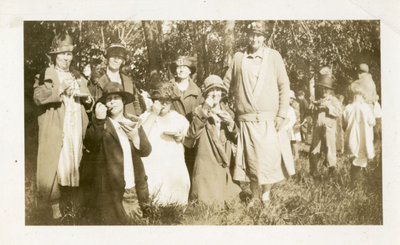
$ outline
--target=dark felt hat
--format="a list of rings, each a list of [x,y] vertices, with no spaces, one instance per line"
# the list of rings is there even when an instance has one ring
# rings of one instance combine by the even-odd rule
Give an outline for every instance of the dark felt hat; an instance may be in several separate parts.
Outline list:
[[[320,75],[317,81],[316,82],[316,86],[319,86],[331,89],[334,89],[334,80],[331,75],[327,74],[323,74],[325,75]]]
[[[103,92],[104,90],[103,95],[98,101],[104,104],[105,104],[107,96],[114,94],[118,94],[119,95],[123,98],[124,104],[128,104],[132,102],[134,98],[133,94],[130,93],[123,90],[123,88],[121,84],[114,82],[108,82],[104,87]]]
[[[191,74],[193,74],[196,72],[197,62],[197,57],[185,56],[179,56],[177,59],[170,64],[170,71],[174,74],[176,74],[176,70],[177,66],[187,66],[191,70]]]
[[[150,85],[151,83],[149,94],[151,99],[156,100],[164,99],[171,100],[176,100],[180,98],[176,86],[173,82],[166,80],[168,79],[163,79],[159,73],[153,72],[150,76]]]
[[[55,36],[52,42],[50,49],[49,54],[55,54],[65,52],[72,52],[74,48],[73,41],[72,37],[70,35],[63,33],[64,34],[59,34]]]
[[[267,30],[265,22],[261,21],[252,21],[247,27],[247,32],[250,33],[255,33],[260,34],[264,36],[268,35],[267,34]]]
[[[126,47],[124,45],[117,43],[113,43],[107,48],[106,53],[106,57],[107,59],[111,57],[120,57],[124,59],[126,59],[127,53]]]

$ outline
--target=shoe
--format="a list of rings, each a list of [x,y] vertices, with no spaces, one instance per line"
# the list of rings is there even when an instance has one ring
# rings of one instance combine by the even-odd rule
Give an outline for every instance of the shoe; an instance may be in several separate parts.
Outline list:
[[[268,191],[266,192],[262,195],[262,203],[264,207],[269,205],[270,203],[270,192]]]

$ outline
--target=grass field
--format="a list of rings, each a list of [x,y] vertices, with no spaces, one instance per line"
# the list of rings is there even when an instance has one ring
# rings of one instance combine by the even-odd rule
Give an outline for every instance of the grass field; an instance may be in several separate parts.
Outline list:
[[[338,157],[337,174],[332,177],[328,176],[327,170],[321,167],[321,180],[315,180],[308,175],[308,161],[305,145],[302,145],[300,159],[296,161],[296,174],[289,179],[274,186],[271,192],[271,202],[265,206],[257,205],[251,208],[247,208],[245,203],[239,200],[235,200],[228,204],[222,209],[196,204],[190,204],[185,207],[173,205],[164,207],[154,205],[150,206],[150,213],[148,217],[133,221],[137,225],[382,225],[383,221],[382,198],[382,177],[380,151],[375,159],[369,162],[358,185],[351,185],[348,160],[343,156]],[[53,224],[48,216],[41,210],[36,207],[34,187],[35,174],[32,167],[26,169],[26,225],[44,225]],[[86,220],[82,219],[79,214],[80,208],[77,203],[71,203],[68,212],[57,224],[62,225],[72,225],[91,224]]]

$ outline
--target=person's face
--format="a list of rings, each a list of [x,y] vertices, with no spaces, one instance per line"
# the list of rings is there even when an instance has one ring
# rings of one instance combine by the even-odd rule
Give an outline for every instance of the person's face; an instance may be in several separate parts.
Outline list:
[[[324,98],[325,97],[329,94],[331,94],[331,89],[325,87],[321,87],[321,91]]]
[[[171,100],[167,99],[158,99],[158,100],[160,103],[162,107],[160,112],[160,116],[164,116],[165,115],[171,110],[171,104],[172,104]]]
[[[184,66],[177,66],[176,70],[177,76],[178,78],[183,79],[184,79],[188,78],[191,72],[189,68],[190,67]]]
[[[212,99],[214,103],[214,106],[220,103],[220,102],[222,98],[223,91],[219,88],[214,88],[212,89],[208,92],[207,97]]]
[[[122,97],[120,95],[116,94],[112,94],[106,97],[106,106],[111,115],[115,116],[121,113],[123,113],[123,106],[124,106]]]
[[[56,60],[55,62],[57,67],[58,67],[63,70],[69,70],[69,68],[71,64],[73,56],[72,52],[61,52],[63,53],[58,53],[56,56]]]
[[[265,40],[265,37],[263,35],[256,33],[249,33],[248,39],[250,48],[254,50],[257,50],[262,47],[263,44]]]
[[[110,70],[114,71],[118,71],[123,63],[124,63],[124,59],[121,57],[117,56],[113,56],[108,59],[108,65],[110,69]]]

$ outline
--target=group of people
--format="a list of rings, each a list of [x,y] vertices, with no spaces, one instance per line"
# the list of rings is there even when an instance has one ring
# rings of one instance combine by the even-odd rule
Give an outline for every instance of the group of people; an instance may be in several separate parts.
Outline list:
[[[255,21],[248,26],[248,49],[244,52],[237,52],[224,77],[210,75],[204,80],[201,90],[191,77],[196,71],[196,57],[179,56],[169,67],[174,76],[172,80],[166,81],[156,74],[152,75],[149,93],[139,91],[130,77],[119,71],[126,60],[127,51],[122,44],[111,44],[106,53],[107,65],[105,71],[93,70],[89,81],[71,66],[74,45],[69,34],[56,35],[49,51],[50,65],[36,76],[34,86],[34,101],[39,107],[39,135],[37,183],[40,205],[51,207],[53,220],[61,218],[65,209],[63,199],[79,187],[84,197],[84,203],[100,224],[128,224],[133,218],[143,216],[151,200],[157,205],[185,205],[190,200],[221,207],[244,191],[250,193],[249,206],[259,203],[268,203],[272,186],[296,172],[291,146],[300,139],[293,103],[296,97],[290,89],[290,84],[282,57],[278,52],[265,45],[266,33],[265,23]],[[316,100],[311,103],[314,126],[310,155],[310,173],[315,176],[319,152],[327,153],[325,160],[330,167],[335,167],[336,161],[335,140],[331,137],[336,129],[336,118],[342,115],[337,99],[333,95],[333,79],[331,74],[322,74],[316,83]],[[354,156],[352,166],[365,167],[367,159],[372,157],[369,146],[369,131],[373,122],[368,102],[364,80],[360,78],[351,88],[355,99],[344,111],[347,141],[352,142],[349,147]],[[232,98],[233,108],[228,107],[227,97]]]

